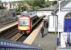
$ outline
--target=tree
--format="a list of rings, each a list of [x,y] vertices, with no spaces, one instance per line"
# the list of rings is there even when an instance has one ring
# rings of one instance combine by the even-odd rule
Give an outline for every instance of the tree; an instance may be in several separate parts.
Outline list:
[[[0,9],[5,9],[5,7],[3,7],[3,4],[0,0]]]
[[[39,7],[43,6],[44,3],[45,5],[45,0],[24,0],[25,2],[31,6],[41,6]]]
[[[53,5],[57,4],[57,1],[55,1],[54,0]]]
[[[45,4],[45,1],[43,0],[34,0],[33,6],[36,6],[43,7],[43,4]]]
[[[34,0],[24,0],[24,2],[25,2],[31,6],[33,6]]]
[[[56,2],[51,2],[47,0],[48,1],[42,0],[21,0],[21,4],[20,2],[19,7],[21,9],[28,10],[28,7],[27,6],[29,6],[29,9],[33,9],[33,10],[41,8],[48,7],[52,5],[53,7],[53,4],[56,4]],[[24,6],[25,4],[26,6]]]

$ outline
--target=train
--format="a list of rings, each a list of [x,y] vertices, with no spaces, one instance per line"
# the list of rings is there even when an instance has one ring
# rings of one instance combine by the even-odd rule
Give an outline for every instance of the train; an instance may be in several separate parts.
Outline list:
[[[18,17],[18,27],[19,33],[25,34],[28,35],[33,31],[38,24],[42,21],[43,17],[38,17],[35,12],[32,12],[28,13],[22,13],[20,17]]]

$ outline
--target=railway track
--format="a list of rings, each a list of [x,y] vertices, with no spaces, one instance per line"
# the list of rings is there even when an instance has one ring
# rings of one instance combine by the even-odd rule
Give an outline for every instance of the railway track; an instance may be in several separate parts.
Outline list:
[[[17,25],[14,26],[0,33],[0,38],[7,39],[15,41],[20,41],[21,42],[27,38],[28,36],[24,34],[19,33],[17,27]],[[34,26],[33,29],[34,27],[33,31],[39,24],[40,22],[41,24],[42,18],[41,18],[32,26]]]
[[[26,37],[24,39],[28,36],[22,34],[18,32],[17,25],[14,26],[0,33],[0,38],[5,39],[14,40],[12,41],[17,41],[22,38],[24,37],[22,36]]]
[[[6,23],[1,22],[0,24],[0,28],[1,28],[10,24],[11,23],[15,22],[17,20],[12,20],[14,21],[4,22]]]
[[[17,25],[15,25],[15,26],[8,29],[0,33],[0,38],[4,38],[8,39],[15,35],[18,31],[17,29]]]

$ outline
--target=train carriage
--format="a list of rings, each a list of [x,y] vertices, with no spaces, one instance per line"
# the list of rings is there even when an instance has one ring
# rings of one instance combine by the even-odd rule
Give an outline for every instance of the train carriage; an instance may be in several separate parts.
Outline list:
[[[32,23],[31,22],[30,17],[26,17],[25,16],[21,17],[17,20],[19,20],[18,23],[18,29],[25,32],[26,31],[31,31],[31,27]]]
[[[22,33],[22,34],[30,34],[32,31],[43,18],[43,17],[42,18],[39,18],[35,13],[30,13],[28,14],[28,13],[25,14],[25,13],[19,17],[18,17],[18,29],[20,33]],[[30,15],[29,14],[30,14]]]

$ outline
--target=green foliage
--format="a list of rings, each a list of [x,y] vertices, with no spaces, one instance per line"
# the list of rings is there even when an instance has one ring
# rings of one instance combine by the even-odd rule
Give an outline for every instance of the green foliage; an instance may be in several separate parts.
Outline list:
[[[47,0],[48,1],[42,0],[22,0],[22,1],[18,8],[19,10],[17,11],[21,11],[28,10],[28,7],[24,6],[25,3],[29,5],[30,7],[31,5],[31,9],[34,10],[41,8],[47,7],[51,6],[51,3],[53,5],[58,3],[56,1],[52,2],[51,2]]]
[[[24,0],[24,2],[25,2],[31,6],[33,6],[34,0]]]
[[[55,1],[54,0],[53,5],[57,4],[57,1]]]
[[[36,7],[32,7],[33,10],[39,9],[41,7],[37,6]]]
[[[44,2],[45,4],[44,0],[24,0],[25,2],[31,6],[39,6],[43,4]]]
[[[33,4],[33,6],[36,6],[43,7],[43,4],[45,4],[45,1],[43,0],[35,0]]]

